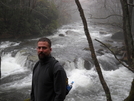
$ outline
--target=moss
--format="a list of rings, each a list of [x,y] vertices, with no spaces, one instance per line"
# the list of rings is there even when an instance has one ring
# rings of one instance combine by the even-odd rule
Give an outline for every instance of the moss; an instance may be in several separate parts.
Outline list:
[[[26,99],[23,101],[30,101],[30,98]]]

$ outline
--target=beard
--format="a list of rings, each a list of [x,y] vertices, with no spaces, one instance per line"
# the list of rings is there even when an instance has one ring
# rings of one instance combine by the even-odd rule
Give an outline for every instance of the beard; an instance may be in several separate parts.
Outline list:
[[[46,54],[42,52],[38,54],[39,59],[42,60],[47,60],[49,56],[50,55],[46,55]]]

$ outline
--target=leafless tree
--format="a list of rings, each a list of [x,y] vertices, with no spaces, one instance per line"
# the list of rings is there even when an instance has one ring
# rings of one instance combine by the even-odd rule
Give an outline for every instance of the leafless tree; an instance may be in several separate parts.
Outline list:
[[[80,3],[79,0],[75,0],[76,3],[79,11],[80,13],[81,18],[83,22],[85,34],[87,38],[88,43],[91,51],[91,55],[95,65],[97,72],[99,76],[99,78],[105,92],[107,101],[112,101],[110,92],[108,87],[104,79],[100,66],[96,57],[96,55],[94,49],[94,48],[90,34],[88,30],[87,22],[82,8]]]

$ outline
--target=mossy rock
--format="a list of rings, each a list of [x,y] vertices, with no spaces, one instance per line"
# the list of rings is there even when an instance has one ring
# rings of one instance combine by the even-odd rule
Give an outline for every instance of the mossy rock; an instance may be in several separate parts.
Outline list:
[[[23,101],[30,101],[30,98],[26,99]]]

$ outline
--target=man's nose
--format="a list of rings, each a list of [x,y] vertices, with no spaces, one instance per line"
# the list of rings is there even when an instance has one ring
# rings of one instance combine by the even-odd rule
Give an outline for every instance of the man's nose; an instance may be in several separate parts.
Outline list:
[[[39,51],[43,51],[43,50],[42,46],[39,50]]]

